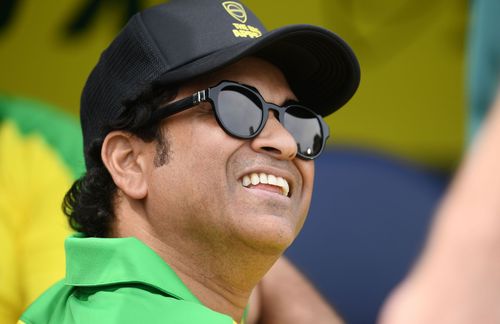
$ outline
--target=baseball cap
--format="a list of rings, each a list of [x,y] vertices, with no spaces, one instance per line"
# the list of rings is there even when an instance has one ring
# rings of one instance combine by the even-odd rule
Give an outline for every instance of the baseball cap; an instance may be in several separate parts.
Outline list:
[[[277,66],[284,74],[292,90],[301,102],[323,116],[329,115],[344,105],[356,91],[360,78],[359,64],[351,48],[337,35],[323,28],[310,25],[291,25],[268,31],[252,11],[238,1],[211,0],[172,0],[172,1],[152,7],[134,15],[102,54],[97,64],[88,78],[82,94],[80,115],[84,140],[84,151],[88,151],[90,145],[94,140],[105,137],[108,124],[119,116],[124,109],[123,102],[135,98],[152,84],[168,87],[217,70],[248,56],[260,57]]]

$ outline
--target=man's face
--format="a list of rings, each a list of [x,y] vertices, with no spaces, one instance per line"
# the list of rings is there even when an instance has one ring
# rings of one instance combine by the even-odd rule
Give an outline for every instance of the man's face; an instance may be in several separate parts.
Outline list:
[[[230,136],[219,126],[209,103],[202,104],[165,119],[162,125],[170,146],[168,164],[155,168],[152,157],[148,177],[148,192],[145,202],[148,219],[156,236],[169,245],[181,245],[187,251],[194,249],[219,249],[230,242],[234,245],[242,244],[250,248],[271,252],[283,251],[293,240],[301,229],[308,211],[313,185],[314,163],[296,157],[296,142],[271,113],[261,134],[251,140],[242,140]],[[280,70],[266,61],[255,58],[247,58],[205,78],[187,84],[181,88],[175,101],[190,96],[195,92],[217,84],[221,80],[234,81],[255,87],[267,102],[282,105],[288,100],[296,99]],[[284,195],[280,186],[262,184],[243,186],[246,175],[251,179],[253,174],[286,179],[290,190],[289,196]],[[154,144],[146,144],[151,146],[151,156],[155,154]]]

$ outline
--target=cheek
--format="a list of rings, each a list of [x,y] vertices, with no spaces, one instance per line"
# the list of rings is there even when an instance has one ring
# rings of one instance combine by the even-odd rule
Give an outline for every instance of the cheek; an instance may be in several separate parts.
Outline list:
[[[314,181],[314,172],[315,170],[313,161],[304,161],[302,160],[297,162],[297,166],[302,176],[302,189],[298,211],[299,213],[299,218],[298,223],[296,229],[296,236],[300,232],[307,218],[310,206],[312,196]]]
[[[213,115],[204,114],[190,119],[188,123],[183,123],[179,128],[179,125],[172,125],[170,130],[171,154],[171,164],[180,172],[179,175],[193,180],[200,186],[210,186],[214,188],[214,183],[225,182],[229,173],[227,167],[231,157],[243,142],[231,137],[224,132],[219,126]]]
[[[304,161],[302,160],[297,162],[298,169],[302,176],[302,190],[300,202],[301,207],[300,208],[301,213],[304,217],[303,221],[305,221],[305,217],[308,213],[311,201],[313,191],[314,183],[314,175],[315,169],[313,161]]]
[[[303,183],[302,184],[303,195],[311,195],[313,190],[314,180],[315,166],[313,161],[307,161],[301,160],[296,163],[298,169],[301,174]]]

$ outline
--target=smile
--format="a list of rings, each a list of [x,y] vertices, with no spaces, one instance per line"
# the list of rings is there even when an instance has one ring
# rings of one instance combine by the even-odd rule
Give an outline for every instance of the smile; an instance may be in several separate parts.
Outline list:
[[[271,186],[275,187],[280,189],[280,193],[284,196],[288,197],[290,189],[287,180],[281,177],[276,176],[271,174],[261,173],[253,173],[246,175],[242,178],[241,182],[243,186],[248,188],[252,186],[256,186],[260,184]]]

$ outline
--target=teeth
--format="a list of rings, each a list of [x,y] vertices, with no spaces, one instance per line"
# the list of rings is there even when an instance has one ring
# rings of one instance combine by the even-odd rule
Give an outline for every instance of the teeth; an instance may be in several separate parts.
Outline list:
[[[266,174],[264,173],[260,173],[259,177],[260,179],[260,183],[264,184],[268,184],[268,178]]]
[[[260,183],[263,184],[267,184],[280,187],[284,196],[288,196],[289,192],[289,185],[286,179],[271,174],[259,173],[252,173],[244,176],[241,181],[243,186],[247,187],[251,185],[256,185]]]
[[[285,196],[288,196],[289,191],[289,187],[288,183],[284,178],[280,177],[278,177],[277,180],[277,185],[281,187]]]
[[[251,184],[251,181],[249,176],[245,175],[242,180],[242,182],[243,186],[247,187],[248,186]]]

